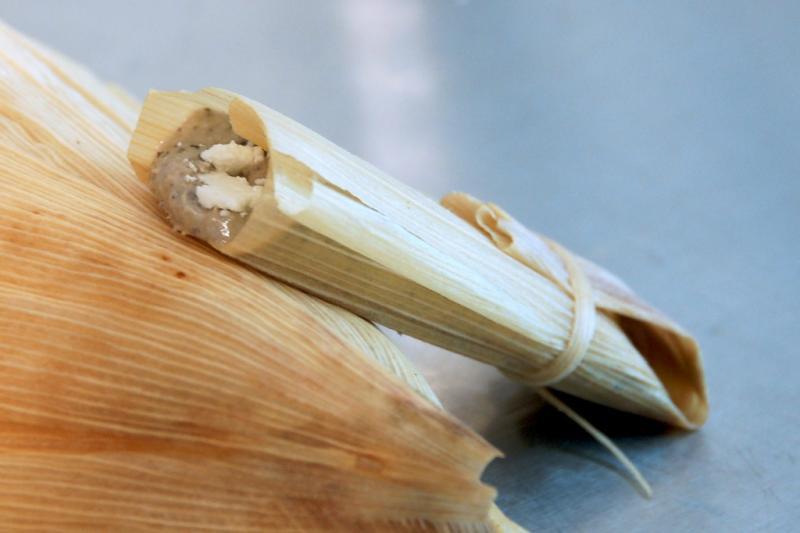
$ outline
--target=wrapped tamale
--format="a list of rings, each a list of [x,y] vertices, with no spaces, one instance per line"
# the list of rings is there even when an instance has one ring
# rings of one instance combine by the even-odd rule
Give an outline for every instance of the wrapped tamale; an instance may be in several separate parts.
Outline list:
[[[172,531],[316,530],[333,531],[514,531],[491,506],[494,491],[478,481],[485,464],[498,452],[439,408],[397,351],[372,324],[166,231],[152,197],[124,160],[136,106],[82,69],[5,28],[0,28],[0,366],[0,521],[3,529],[68,531],[164,529]],[[431,400],[424,399],[373,361],[387,365]]]
[[[672,324],[651,323],[652,317],[596,307],[593,288],[599,278],[586,275],[579,260],[560,247],[556,258],[569,279],[554,278],[504,253],[479,229],[428,198],[270,108],[222,89],[208,89],[197,92],[151,92],[144,105],[128,154],[139,177],[150,184],[175,227],[256,268],[385,326],[493,365],[515,379],[535,387],[548,386],[593,401],[686,428],[697,428],[707,417],[707,401],[699,349],[693,338]]]

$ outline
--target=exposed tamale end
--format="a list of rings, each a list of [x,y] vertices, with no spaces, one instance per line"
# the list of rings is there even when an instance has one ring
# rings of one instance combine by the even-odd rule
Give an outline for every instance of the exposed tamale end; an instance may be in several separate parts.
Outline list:
[[[262,105],[221,89],[208,89],[194,93],[151,93],[147,100],[128,155],[143,180],[161,179],[159,162],[165,150],[177,149],[182,125],[205,105],[215,105],[214,111],[227,114],[232,134],[230,142],[261,148],[267,167],[263,179],[227,176],[254,199],[241,210],[234,229],[217,241],[207,239],[222,252],[379,323],[493,365],[522,381],[557,358],[569,343],[573,311],[572,297],[562,286],[499,250],[475,227],[413,189],[389,177],[306,128]],[[695,369],[668,362],[663,368],[641,338],[622,326],[618,315],[599,313],[595,333],[579,368],[553,387],[610,406],[689,428],[699,426],[705,415],[690,403],[703,404],[702,394],[675,394]],[[197,188],[212,187],[208,174],[200,173]],[[657,342],[674,342],[671,337]]]

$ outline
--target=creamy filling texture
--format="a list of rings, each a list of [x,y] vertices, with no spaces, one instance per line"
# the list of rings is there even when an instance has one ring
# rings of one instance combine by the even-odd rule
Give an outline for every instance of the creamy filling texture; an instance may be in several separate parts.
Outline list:
[[[176,230],[214,244],[224,244],[234,237],[242,226],[261,192],[267,177],[268,155],[264,150],[235,134],[226,114],[204,108],[192,115],[178,130],[175,137],[159,153],[151,171],[150,184],[168,218]]]

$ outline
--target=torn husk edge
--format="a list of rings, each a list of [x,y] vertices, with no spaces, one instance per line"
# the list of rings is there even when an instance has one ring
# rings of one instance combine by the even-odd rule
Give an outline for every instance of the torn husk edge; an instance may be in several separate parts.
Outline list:
[[[129,158],[140,179],[146,180],[159,151],[191,114],[206,106],[229,114],[235,132],[269,152],[269,183],[240,232],[229,243],[217,246],[219,250],[263,271],[386,326],[493,365],[521,381],[536,387],[541,384],[529,378],[558,357],[570,339],[574,305],[570,294],[555,282],[499,251],[481,232],[417,191],[393,179],[302,126],[267,107],[220,89],[208,89],[194,93],[151,92],[145,103],[129,151]],[[698,358],[680,356],[662,359],[664,345],[675,340],[627,330],[616,318],[598,312],[595,333],[580,367],[552,387],[593,401],[690,429],[699,426],[705,419],[705,390],[695,379]]]
[[[310,304],[321,322],[329,324],[339,337],[353,346],[356,350],[372,359],[390,373],[400,379],[418,394],[439,408],[445,409],[425,378],[395,344],[373,325],[345,310],[322,301],[309,299]],[[493,503],[489,511],[487,520],[488,526],[493,533],[520,533],[528,531],[511,520]]]

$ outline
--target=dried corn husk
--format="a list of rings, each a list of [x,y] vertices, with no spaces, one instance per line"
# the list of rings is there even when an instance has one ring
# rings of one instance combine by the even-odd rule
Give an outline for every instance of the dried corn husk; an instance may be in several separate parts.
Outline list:
[[[330,323],[340,337],[350,343],[358,350],[376,361],[384,368],[410,386],[413,390],[439,408],[443,408],[441,403],[423,376],[395,345],[375,327],[365,327],[365,321],[340,307],[334,306],[320,300],[312,300],[319,318]],[[488,517],[491,530],[498,533],[519,533],[527,531],[506,517],[496,505],[491,506]]]
[[[691,406],[696,394],[703,402],[697,407],[705,417],[705,385],[699,349],[694,339],[678,324],[642,300],[620,279],[601,267],[583,258],[573,256],[591,283],[596,308],[616,322],[637,347],[650,353],[648,361],[671,392],[676,403]],[[497,205],[480,201],[464,193],[455,192],[442,198],[443,205],[484,234],[504,253],[562,287],[569,287],[569,274],[550,240],[531,231]]]
[[[492,365],[522,381],[539,387],[538,373],[561,354],[572,338],[573,302],[569,289],[499,251],[482,233],[441,206],[300,125],[265,106],[221,89],[209,89],[193,93],[152,92],[146,99],[128,155],[139,177],[146,181],[161,143],[170,140],[188,117],[203,106],[229,113],[235,132],[270,152],[270,183],[242,229],[229,243],[217,246],[220,251],[377,322]],[[686,334],[662,336],[653,329],[633,326],[618,314],[597,313],[595,333],[579,367],[553,387],[593,401],[688,428],[698,427],[706,418],[706,396],[697,344]]]
[[[130,133],[130,104],[79,68],[42,49],[6,28],[0,28],[0,336],[3,348],[0,358],[0,524],[9,529],[85,530],[89,529],[250,530],[279,529],[352,530],[491,530],[495,515],[486,516],[494,493],[477,478],[496,450],[369,360],[374,357],[402,369],[401,376],[414,376],[399,354],[370,323],[224,259],[212,251],[165,231],[152,199],[123,158]]]

